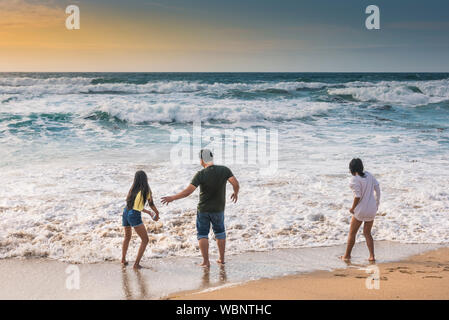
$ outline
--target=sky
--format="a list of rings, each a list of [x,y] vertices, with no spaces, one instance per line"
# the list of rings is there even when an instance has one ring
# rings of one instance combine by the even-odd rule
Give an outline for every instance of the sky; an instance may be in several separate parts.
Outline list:
[[[156,0],[0,0],[0,72],[28,71],[137,72],[305,72],[449,72],[449,1],[445,0],[306,0]],[[365,28],[366,7],[373,4],[380,8],[380,30],[369,30]],[[74,4],[80,8],[80,30],[67,30],[65,7]]]

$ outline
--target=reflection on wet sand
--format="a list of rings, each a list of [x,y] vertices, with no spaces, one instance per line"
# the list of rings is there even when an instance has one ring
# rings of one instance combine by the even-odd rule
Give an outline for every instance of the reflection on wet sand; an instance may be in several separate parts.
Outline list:
[[[203,268],[203,273],[202,280],[201,284],[200,289],[204,289],[209,287],[210,283],[210,269],[208,268]]]
[[[211,285],[210,276],[211,272],[210,268],[203,268],[203,272],[201,285],[200,285],[199,289],[207,289],[212,286],[217,286],[225,284],[227,280],[227,277],[225,265],[221,265],[219,266],[218,275],[218,282]]]
[[[226,268],[225,270],[225,265],[220,265],[219,278],[219,284],[221,285],[225,283],[226,283],[227,279]]]
[[[148,285],[151,280],[151,273],[146,273],[149,269],[135,270],[130,268],[122,267],[122,282],[123,298],[127,300],[140,300],[156,298],[158,296],[152,296],[150,291]],[[197,289],[202,290],[222,285],[227,283],[227,275],[225,265],[220,265],[218,270],[212,270],[209,268],[201,268],[202,270],[197,279],[200,280]]]
[[[146,285],[146,280],[141,270],[133,270],[129,271],[136,277],[132,277],[136,280],[138,288],[134,292],[130,284],[130,279],[129,274],[127,268],[122,268],[122,286],[125,300],[136,300],[149,299],[148,291]],[[135,292],[138,290],[140,292]]]

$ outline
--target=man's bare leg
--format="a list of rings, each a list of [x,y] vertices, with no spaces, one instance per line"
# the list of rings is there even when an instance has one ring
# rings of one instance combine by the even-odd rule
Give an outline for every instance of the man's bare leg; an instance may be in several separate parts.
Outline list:
[[[225,255],[226,239],[216,239],[217,244],[219,251],[219,258],[216,263],[223,264],[225,263]]]
[[[203,258],[203,262],[199,265],[203,267],[208,267],[210,266],[209,257],[209,251],[208,253],[209,247],[209,242],[207,238],[203,238],[199,239],[199,247]]]

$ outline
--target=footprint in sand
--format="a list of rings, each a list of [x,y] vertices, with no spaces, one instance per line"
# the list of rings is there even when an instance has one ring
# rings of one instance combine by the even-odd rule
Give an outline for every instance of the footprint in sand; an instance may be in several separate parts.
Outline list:
[[[334,274],[334,276],[341,277],[347,277],[347,275],[343,274]]]
[[[399,267],[389,268],[385,269],[390,272],[390,273],[395,271],[399,271],[402,272],[409,269],[407,268],[409,267],[405,267],[397,266]]]
[[[399,272],[407,274],[412,274],[412,272],[407,270],[399,270]]]
[[[438,276],[425,276],[422,278],[442,278],[444,277]]]

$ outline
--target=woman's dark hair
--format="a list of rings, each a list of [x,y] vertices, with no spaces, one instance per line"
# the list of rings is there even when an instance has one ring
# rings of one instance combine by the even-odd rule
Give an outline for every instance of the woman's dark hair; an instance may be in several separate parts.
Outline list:
[[[350,172],[354,175],[358,172],[359,176],[363,177],[365,176],[364,171],[364,167],[361,159],[357,158],[355,158],[351,160],[349,164],[349,168]]]
[[[134,209],[133,208],[135,199],[138,193],[141,192],[141,197],[145,205],[145,202],[148,197],[149,191],[150,193],[150,188],[148,182],[147,176],[145,172],[141,170],[140,170],[135,173],[134,181],[133,184],[130,189],[126,200],[128,210]]]

